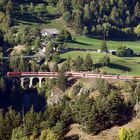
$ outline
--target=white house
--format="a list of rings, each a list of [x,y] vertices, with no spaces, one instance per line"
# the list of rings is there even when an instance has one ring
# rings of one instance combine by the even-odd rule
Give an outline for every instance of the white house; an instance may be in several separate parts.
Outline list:
[[[61,32],[59,30],[55,29],[42,29],[41,32],[41,36],[56,36]]]

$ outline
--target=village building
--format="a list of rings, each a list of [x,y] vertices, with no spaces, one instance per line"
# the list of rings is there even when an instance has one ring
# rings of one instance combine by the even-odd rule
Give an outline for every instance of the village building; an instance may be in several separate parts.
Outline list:
[[[134,51],[132,49],[128,48],[126,50],[126,57],[132,57],[134,55]]]
[[[51,36],[55,37],[61,32],[59,30],[55,29],[42,29],[41,32],[41,36]]]
[[[108,50],[108,53],[111,53],[112,55],[116,55],[117,50]]]

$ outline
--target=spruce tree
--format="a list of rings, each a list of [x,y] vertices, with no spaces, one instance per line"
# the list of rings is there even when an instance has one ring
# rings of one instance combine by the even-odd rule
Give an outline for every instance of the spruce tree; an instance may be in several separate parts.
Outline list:
[[[83,65],[84,61],[82,57],[78,56],[75,60],[74,62],[75,64],[75,70],[78,71],[82,71],[83,69]]]
[[[85,71],[91,71],[93,67],[93,62],[90,54],[87,54],[85,59],[84,62],[83,66]]]
[[[108,50],[107,45],[105,41],[103,41],[101,45],[101,51],[104,52],[108,52]]]

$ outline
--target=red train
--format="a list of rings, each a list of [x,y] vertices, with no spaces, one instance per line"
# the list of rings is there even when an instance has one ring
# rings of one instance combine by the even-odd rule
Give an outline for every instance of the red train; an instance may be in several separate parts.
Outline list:
[[[57,72],[7,72],[7,76],[38,76],[36,75],[43,76],[57,76],[60,74]]]
[[[66,72],[63,74],[67,77],[83,78],[96,78],[109,79],[113,79],[128,80],[140,80],[140,76],[124,76],[114,75],[110,75],[94,74],[90,73],[78,72],[80,73],[76,72]],[[7,76],[59,76],[60,74],[61,73],[55,72],[7,72]]]

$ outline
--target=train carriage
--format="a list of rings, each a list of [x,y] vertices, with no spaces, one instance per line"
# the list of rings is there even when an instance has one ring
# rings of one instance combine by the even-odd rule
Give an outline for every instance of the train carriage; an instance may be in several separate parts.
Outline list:
[[[21,75],[21,72],[7,72],[7,76],[16,76]]]
[[[128,80],[140,80],[140,76],[127,76],[111,75],[107,75],[95,74],[91,73],[77,72],[66,72],[63,74],[67,77],[83,78],[98,78],[109,79],[113,79]],[[55,72],[7,72],[7,76],[59,76],[60,74],[61,73]]]
[[[98,76],[98,74],[88,74],[90,73],[86,74],[83,76],[86,78],[97,78]]]
[[[106,79],[118,79],[118,75],[101,75],[101,78]]]
[[[119,76],[119,79],[122,80],[133,80],[135,78],[132,76]]]

